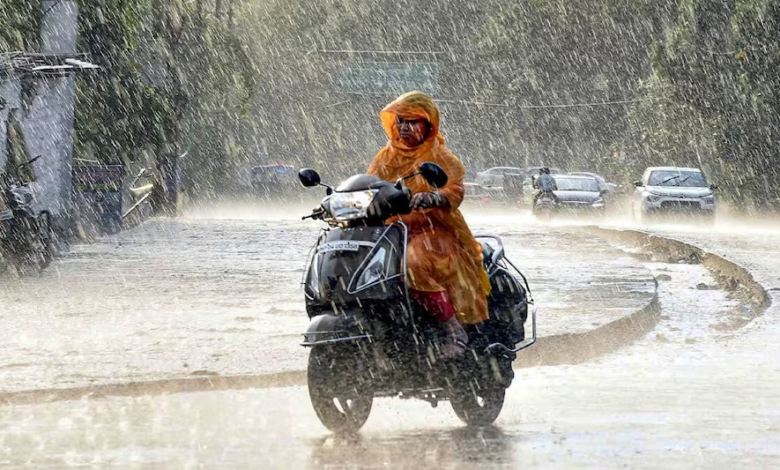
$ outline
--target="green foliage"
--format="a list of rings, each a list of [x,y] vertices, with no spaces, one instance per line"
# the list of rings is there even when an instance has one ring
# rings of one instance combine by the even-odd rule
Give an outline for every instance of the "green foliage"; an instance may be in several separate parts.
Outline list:
[[[103,68],[100,74],[79,79],[77,91],[76,122],[76,155],[83,157],[115,162],[135,158],[139,151],[152,150],[164,143],[176,125],[168,97],[161,94],[157,88],[149,84],[144,75],[138,55],[140,42],[145,36],[143,28],[144,13],[143,2],[133,5],[122,0],[82,0],[80,7],[80,49],[89,54],[91,59]]]
[[[232,25],[231,15],[236,2],[223,1],[229,11],[206,8],[212,2],[182,2],[174,0],[81,0],[80,48],[105,70],[99,75],[80,79],[78,88],[76,138],[78,154],[91,156],[105,161],[132,160],[171,151],[183,152],[189,138],[194,140],[193,150],[184,163],[188,166],[189,177],[207,186],[214,183],[216,168],[228,168],[237,164],[237,151],[225,152],[226,145],[244,120],[255,93],[254,67],[251,59],[244,51],[245,44]]]
[[[331,80],[350,64],[374,62],[438,62],[440,72],[438,97],[457,101],[441,103],[447,140],[471,168],[536,161],[573,167],[592,167],[625,180],[636,179],[637,167],[647,164],[701,165],[729,193],[765,204],[780,203],[780,157],[777,149],[780,136],[780,6],[776,0],[529,0],[377,2],[369,0],[324,0],[317,2],[292,2],[284,0],[81,0],[81,49],[105,69],[100,75],[79,79],[77,110],[77,154],[109,161],[137,159],[167,151],[182,151],[191,137],[194,145],[185,162],[188,180],[212,187],[239,165],[267,152],[268,158],[356,170],[364,167],[385,140],[376,112],[394,97],[336,94]],[[41,9],[35,1],[5,0],[0,7],[0,50],[35,49]],[[425,55],[332,52],[333,50],[436,51]],[[544,105],[624,101],[623,105],[557,108]],[[502,107],[458,104],[457,100],[506,104]],[[626,167],[623,159],[636,160],[636,166]]]
[[[677,23],[668,40],[654,48],[653,61],[656,77],[648,92],[655,95],[664,94],[668,100],[660,107],[635,106],[630,115],[631,130],[623,139],[625,148],[632,148],[647,161],[687,162],[694,158],[714,175],[727,194],[742,200],[748,198],[759,204],[780,204],[780,170],[777,143],[780,139],[780,78],[776,72],[780,63],[780,6],[772,0],[686,0],[681,2]]]
[[[263,78],[256,113],[259,122],[275,125],[263,138],[270,153],[291,153],[313,164],[326,159],[331,167],[341,165],[361,168],[386,141],[376,113],[395,96],[350,95],[336,92],[330,81],[350,64],[385,62],[437,62],[439,69],[437,98],[442,99],[443,127],[451,147],[475,170],[494,165],[521,164],[526,155],[532,164],[538,161],[584,168],[622,135],[627,106],[556,109],[529,109],[521,105],[619,101],[635,97],[641,79],[651,74],[648,45],[663,38],[664,27],[675,10],[676,0],[588,0],[573,3],[561,0],[539,0],[516,2],[501,0],[462,1],[424,0],[413,2],[374,2],[366,0],[326,0],[304,4],[277,0],[255,2],[243,25],[258,34],[253,53],[269,67],[259,71]],[[432,54],[321,52],[325,50],[436,51]],[[463,102],[506,103],[505,108],[457,103]]]
[[[40,22],[42,13],[39,2],[28,0],[3,0],[0,4],[0,53],[5,52],[29,50],[35,50],[39,41]]]
[[[597,103],[630,100],[638,94],[641,77],[649,75],[650,65],[647,55],[648,44],[662,37],[664,24],[672,11],[673,1],[615,1],[591,0],[573,3],[562,0],[534,0],[503,8],[496,15],[491,15],[476,35],[477,50],[482,61],[488,64],[490,86],[483,86],[479,99],[493,102],[502,101],[519,105],[522,139],[531,142],[534,154],[529,158],[571,167],[585,164],[582,160],[583,155],[604,155],[612,142],[624,133],[626,106],[584,106],[578,109],[522,109],[523,104],[554,105],[572,103]]]

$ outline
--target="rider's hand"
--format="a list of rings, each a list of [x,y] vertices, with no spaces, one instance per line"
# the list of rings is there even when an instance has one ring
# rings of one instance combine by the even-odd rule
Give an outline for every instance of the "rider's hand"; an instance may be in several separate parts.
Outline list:
[[[375,197],[366,209],[366,214],[370,217],[376,217],[383,213],[379,200]]]
[[[440,207],[447,207],[450,203],[443,194],[436,192],[423,192],[415,194],[412,198],[410,205],[413,210]]]

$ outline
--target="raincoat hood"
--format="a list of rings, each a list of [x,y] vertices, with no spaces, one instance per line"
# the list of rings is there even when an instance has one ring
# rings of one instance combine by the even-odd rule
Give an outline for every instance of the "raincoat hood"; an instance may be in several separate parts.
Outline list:
[[[421,163],[429,161],[440,165],[448,175],[450,181],[442,188],[433,188],[421,177],[410,178],[405,183],[413,194],[431,191],[437,191],[449,201],[449,207],[439,207],[415,211],[396,218],[402,220],[409,230],[409,241],[407,255],[410,264],[408,280],[411,288],[419,291],[432,292],[446,291],[455,309],[457,318],[461,323],[474,324],[488,319],[487,300],[491,285],[483,266],[481,245],[475,239],[458,208],[463,200],[465,169],[459,159],[447,149],[439,132],[439,110],[432,98],[420,92],[412,92],[402,95],[385,107],[380,113],[381,121],[389,139],[388,144],[377,153],[368,169],[367,173],[391,182],[415,172]],[[407,119],[424,119],[430,123],[431,131],[420,145],[408,147],[400,139],[396,123],[397,115]]]
[[[392,146],[401,152],[412,151],[416,152],[422,149],[429,148],[436,143],[440,144],[444,143],[444,139],[439,132],[440,118],[439,109],[431,97],[419,91],[413,91],[402,95],[385,107],[380,113],[382,124]],[[400,140],[396,122],[398,116],[407,119],[425,119],[431,126],[431,130],[423,143],[415,147],[408,147]]]

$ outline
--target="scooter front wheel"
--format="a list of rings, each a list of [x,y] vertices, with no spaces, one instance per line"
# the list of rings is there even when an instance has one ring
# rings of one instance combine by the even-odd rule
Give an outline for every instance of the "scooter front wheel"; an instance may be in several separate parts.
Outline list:
[[[358,359],[349,351],[340,351],[336,348],[325,346],[313,346],[310,352],[307,375],[308,386],[310,399],[315,412],[323,425],[331,431],[337,433],[350,433],[358,431],[366,422],[371,412],[373,401],[373,393],[367,385],[359,382]]]
[[[451,405],[456,414],[461,421],[470,426],[489,426],[497,419],[501,412],[503,407],[505,397],[506,389],[502,386],[498,384],[492,384],[479,390],[473,390],[469,388],[455,392],[450,398]]]

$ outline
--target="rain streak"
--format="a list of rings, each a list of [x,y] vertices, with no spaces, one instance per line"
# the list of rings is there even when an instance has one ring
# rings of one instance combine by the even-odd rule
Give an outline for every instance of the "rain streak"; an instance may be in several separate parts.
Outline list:
[[[779,353],[780,241],[780,4],[775,0],[474,0],[321,0],[2,0],[0,7],[0,320],[5,340],[0,353],[0,466],[4,468],[262,468],[266,469],[475,468],[771,468],[780,465]]]

